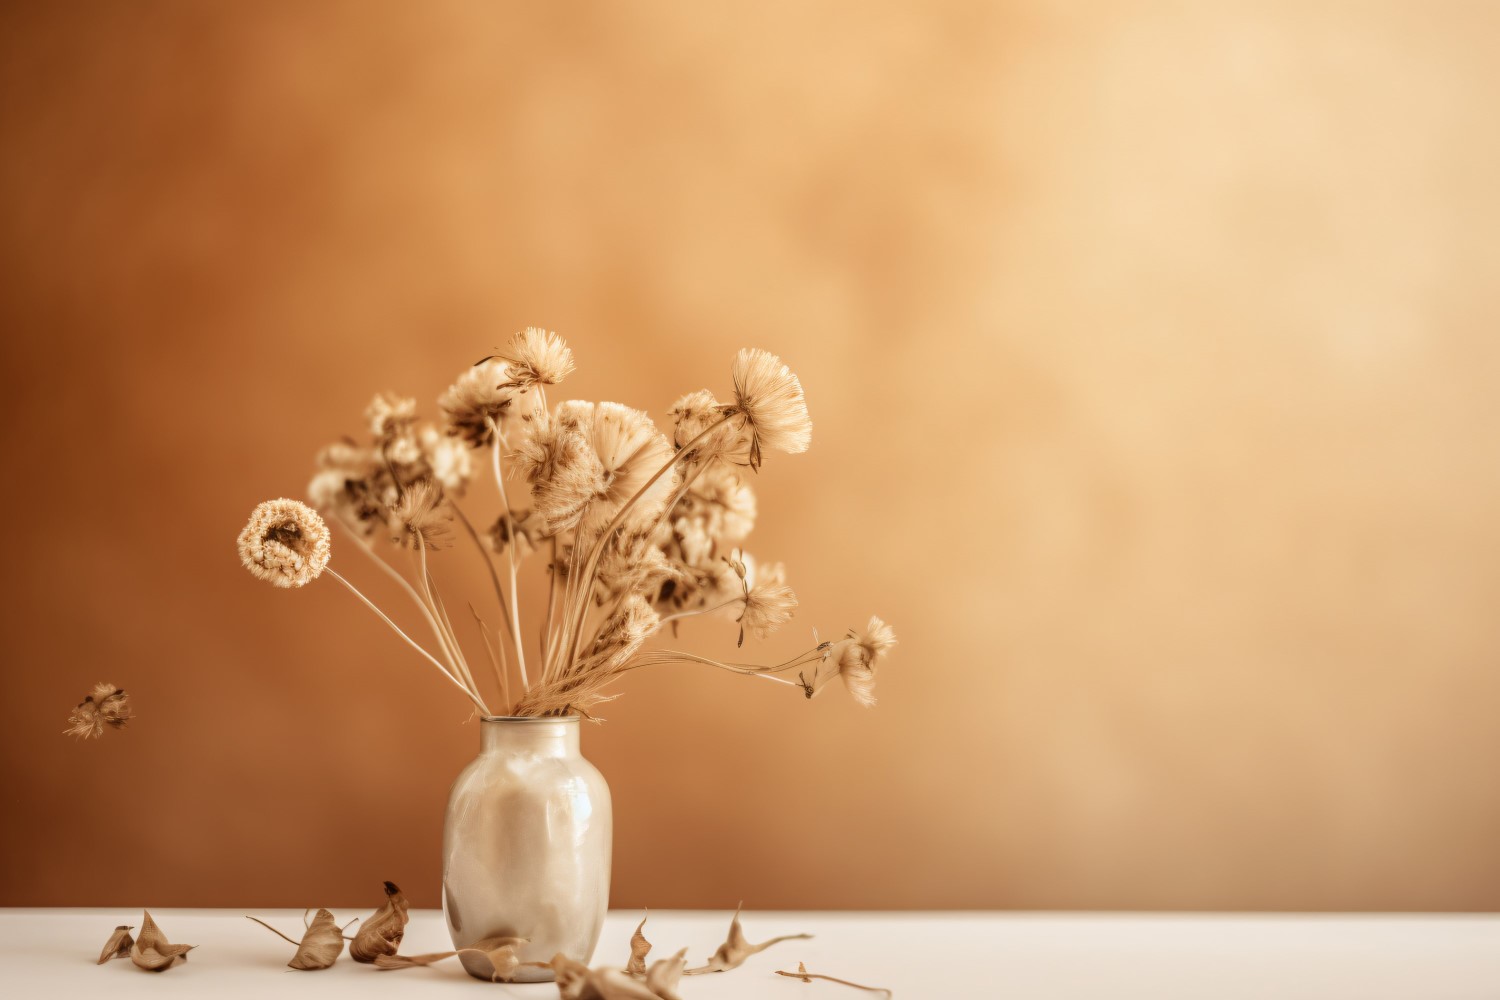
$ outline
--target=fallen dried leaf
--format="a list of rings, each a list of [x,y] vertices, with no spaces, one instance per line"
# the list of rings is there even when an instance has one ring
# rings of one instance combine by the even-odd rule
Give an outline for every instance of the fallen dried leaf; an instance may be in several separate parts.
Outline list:
[[[169,943],[149,913],[145,911],[140,934],[130,949],[131,960],[138,967],[148,971],[160,972],[186,961],[187,952],[197,946]]]
[[[310,924],[307,919],[307,911],[304,912],[305,933],[299,943],[257,918],[246,915],[248,919],[261,925],[296,946],[297,950],[287,967],[301,971],[312,971],[331,967],[342,952],[344,941],[342,932],[328,909],[319,909]]]
[[[660,1000],[681,1000],[681,995],[675,991],[685,970],[687,949],[683,948],[672,957],[654,962],[647,971],[645,980],[647,987],[653,991]]]
[[[350,956],[360,963],[373,963],[378,956],[395,956],[404,935],[404,929],[408,921],[409,903],[396,885],[387,880],[384,884],[387,900],[368,921],[364,922],[349,947]]]
[[[630,941],[631,955],[625,968],[627,973],[636,976],[644,976],[646,972],[645,958],[650,952],[652,945],[643,935],[643,929],[648,915],[644,915]]]
[[[471,954],[480,957],[490,966],[490,981],[495,982],[510,982],[514,972],[521,964],[515,951],[515,946],[527,942],[525,938],[506,936],[498,936],[479,941],[472,946],[451,951],[410,956],[396,954],[376,956],[373,963],[377,969],[391,971],[428,966],[462,954]],[[525,963],[533,965],[544,965],[547,963]]]
[[[102,950],[98,959],[97,964],[101,965],[113,959],[129,957],[134,940],[130,933],[132,926],[121,925],[116,928]]]
[[[380,954],[375,956],[371,963],[378,969],[390,971],[428,966],[453,957],[458,954],[457,950],[409,956],[394,954]]]
[[[884,994],[889,1000],[893,997],[893,993],[890,989],[862,985],[846,980],[825,975],[808,972],[804,963],[799,962],[797,972],[792,972],[777,970],[777,975],[798,979],[806,983],[810,983],[816,979],[843,985],[869,992]]]
[[[742,904],[737,909],[731,923],[727,939],[710,958],[706,965],[685,971],[684,976],[726,971],[739,967],[749,957],[783,941],[812,938],[810,934],[798,934],[779,936],[758,944],[752,944],[745,938],[739,919]]]

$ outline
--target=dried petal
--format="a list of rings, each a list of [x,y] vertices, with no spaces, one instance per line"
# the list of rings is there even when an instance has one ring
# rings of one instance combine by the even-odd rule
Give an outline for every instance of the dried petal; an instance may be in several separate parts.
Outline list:
[[[512,982],[516,970],[521,964],[514,946],[527,942],[526,938],[500,936],[481,940],[469,948],[459,949],[462,954],[478,956],[490,966],[489,980],[493,982]]]
[[[758,944],[752,944],[745,938],[739,919],[742,904],[737,909],[731,923],[728,938],[710,958],[707,965],[685,971],[684,975],[695,975],[707,973],[727,971],[738,967],[749,957],[782,941],[812,938],[811,934],[799,934],[779,936]]]
[[[646,972],[645,960],[651,949],[651,943],[643,936],[643,929],[647,919],[645,915],[635,930],[630,941],[631,954],[626,967],[626,973],[637,976],[644,976]]]
[[[384,884],[387,899],[383,906],[367,921],[363,923],[349,949],[350,956],[359,962],[373,963],[378,955],[392,956],[396,954],[403,937],[408,918],[409,903],[396,885],[387,880]]]
[[[122,924],[116,928],[102,950],[96,964],[102,965],[113,959],[129,957],[134,940],[130,932],[133,928]]]
[[[687,949],[683,948],[670,958],[653,962],[646,973],[646,986],[662,1000],[681,1000],[681,996],[675,991],[684,972]]]
[[[186,961],[186,953],[197,946],[169,943],[149,913],[145,911],[140,935],[130,949],[130,957],[135,965],[147,971],[160,972]]]

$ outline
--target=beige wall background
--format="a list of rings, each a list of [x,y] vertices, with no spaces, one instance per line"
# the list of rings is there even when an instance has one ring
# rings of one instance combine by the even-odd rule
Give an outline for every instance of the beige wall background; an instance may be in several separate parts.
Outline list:
[[[786,562],[804,606],[768,657],[882,613],[902,635],[873,709],[688,670],[638,677],[584,741],[616,792],[615,906],[1488,909],[1500,908],[1500,623],[1500,376],[1497,7],[1462,3],[571,4],[8,4],[0,14],[0,153],[6,553],[1,904],[372,905],[384,878],[437,905],[442,803],[478,738],[462,703],[333,584],[273,592],[238,567],[232,538],[259,499],[301,493],[318,446],[358,427],[364,402],[380,388],[433,400],[458,372],[526,324],[562,331],[581,363],[570,393],[663,411],[683,390],[727,387],[731,354],[747,344],[780,352],[803,377],[816,425],[811,453],[767,461],[753,551]],[[132,691],[140,718],[86,746],[60,736],[69,708],[99,679]],[[478,565],[456,548],[439,571],[449,593],[486,593]],[[397,605],[347,547],[333,561]],[[697,629],[684,638],[705,651],[731,647],[725,631]]]

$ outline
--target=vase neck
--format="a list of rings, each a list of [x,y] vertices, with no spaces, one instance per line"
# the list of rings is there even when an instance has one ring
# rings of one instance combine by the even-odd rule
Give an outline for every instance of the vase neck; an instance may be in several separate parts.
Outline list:
[[[481,720],[481,755],[517,753],[556,757],[578,756],[580,752],[580,731],[579,718],[575,716],[556,718],[488,718]]]

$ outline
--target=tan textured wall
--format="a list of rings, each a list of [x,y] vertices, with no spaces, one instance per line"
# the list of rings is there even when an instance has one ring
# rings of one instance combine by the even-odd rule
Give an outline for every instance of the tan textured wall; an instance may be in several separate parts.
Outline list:
[[[467,364],[527,323],[563,331],[582,363],[570,390],[661,410],[683,389],[726,386],[728,358],[743,344],[781,352],[804,378],[817,427],[810,455],[767,462],[755,551],[786,561],[804,603],[794,640],[885,614],[903,636],[874,711],[687,670],[639,678],[585,742],[617,793],[616,905],[798,907],[1500,908],[1500,541],[1497,67],[1500,7],[1462,3],[975,4],[540,5],[9,3],[0,14],[6,588],[0,904],[269,905],[372,903],[384,877],[434,906],[445,787],[476,746],[463,706],[331,583],[289,595],[256,583],[237,566],[231,540],[255,501],[303,489],[314,449],[349,429],[376,388],[432,398]],[[141,716],[132,730],[83,746],[59,736],[69,706],[101,678],[132,690]],[[442,570],[452,592],[484,589],[459,549]],[[370,578],[347,549],[334,564]]]

